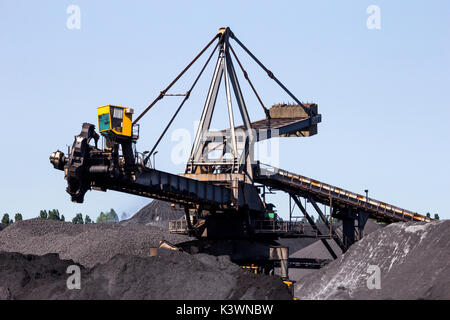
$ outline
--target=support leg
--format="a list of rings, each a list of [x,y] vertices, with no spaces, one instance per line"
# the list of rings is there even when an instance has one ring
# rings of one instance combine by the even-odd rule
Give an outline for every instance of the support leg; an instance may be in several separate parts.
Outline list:
[[[309,215],[304,207],[301,203],[301,202],[296,195],[292,194],[290,194],[292,198],[304,215],[307,220],[315,231],[316,231],[318,235],[322,235],[321,231],[319,230],[317,226]],[[326,240],[327,239],[321,239],[322,242],[326,248],[329,252],[333,259],[337,259],[337,255]]]

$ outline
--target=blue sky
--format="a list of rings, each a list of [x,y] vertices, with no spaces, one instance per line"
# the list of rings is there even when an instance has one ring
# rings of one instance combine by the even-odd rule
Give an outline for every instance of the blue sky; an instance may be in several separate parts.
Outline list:
[[[112,192],[88,192],[85,204],[73,204],[66,193],[63,173],[53,169],[48,160],[49,154],[57,149],[66,150],[80,130],[83,122],[96,122],[96,106],[111,104],[131,106],[139,113],[150,102],[212,37],[220,26],[228,26],[301,100],[317,102],[322,118],[318,136],[302,139],[281,139],[280,144],[280,167],[360,193],[369,188],[369,196],[413,211],[437,213],[443,218],[450,218],[447,202],[450,189],[449,112],[450,90],[450,3],[446,1],[135,1],[2,1],[0,5],[0,105],[3,112],[3,137],[0,141],[0,213],[22,213],[25,218],[36,217],[41,209],[57,208],[69,219],[79,211],[94,218],[101,212],[110,208],[131,214],[147,203],[148,199]],[[159,148],[156,158],[157,168],[175,173],[184,172],[184,166],[170,162],[170,153],[176,143],[169,138],[178,127],[193,131],[193,124],[200,116],[212,71],[210,67]],[[179,103],[178,98],[166,98],[141,120],[141,137],[137,147],[142,151],[150,149]],[[285,94],[240,51],[240,57],[266,104],[291,101]],[[381,30],[369,30],[366,26],[368,5],[378,5],[381,11]],[[73,4],[79,6],[81,13],[81,29],[68,30],[66,9]],[[244,81],[243,88],[252,121],[264,116]],[[200,63],[172,91],[184,92],[194,79]],[[277,196],[279,214],[286,216],[286,196]]]

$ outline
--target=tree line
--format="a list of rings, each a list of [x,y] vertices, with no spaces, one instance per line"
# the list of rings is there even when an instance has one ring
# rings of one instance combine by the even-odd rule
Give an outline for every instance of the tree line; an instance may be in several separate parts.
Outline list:
[[[112,207],[110,210],[105,212],[101,212],[95,221],[96,223],[119,222],[119,218],[115,210]],[[50,220],[65,221],[65,216],[60,214],[58,209],[53,209],[48,211],[46,210],[40,210],[39,218]],[[83,219],[83,213],[77,213],[71,222],[75,224],[89,224],[95,222],[86,214]],[[1,221],[1,225],[8,226],[15,221],[19,221],[23,220],[22,214],[18,213],[15,214],[14,219],[10,218],[9,214],[5,213]],[[314,216],[311,216],[312,220],[317,223],[321,222],[320,218],[315,219]],[[440,218],[438,214],[434,214],[434,219],[439,220]],[[431,218],[431,214],[429,212],[425,214],[429,218]],[[338,222],[337,218],[333,218],[333,223]],[[302,222],[306,222],[306,218],[303,217]],[[122,218],[127,217],[123,213]]]
[[[439,220],[440,218],[438,214],[434,214],[434,218],[435,220]],[[431,214],[429,212],[425,215],[429,218],[431,218]]]
[[[2,224],[6,226],[7,226],[13,223],[14,222],[12,218],[11,220],[10,217],[8,213],[5,213],[2,218],[1,223]],[[14,219],[16,221],[20,221],[24,219],[20,213],[16,213]]]
[[[50,210],[40,210],[38,218],[49,220],[65,221],[64,215],[61,215],[58,209],[54,209]],[[101,212],[95,221],[97,223],[118,222],[119,218],[115,210],[111,208],[110,210],[105,212]],[[15,214],[14,219],[10,218],[9,214],[5,213],[1,221],[1,225],[7,226],[11,225],[15,221],[19,221],[23,220],[22,214],[18,213]],[[95,222],[86,214],[83,218],[83,213],[77,213],[71,222],[75,224],[88,224]]]

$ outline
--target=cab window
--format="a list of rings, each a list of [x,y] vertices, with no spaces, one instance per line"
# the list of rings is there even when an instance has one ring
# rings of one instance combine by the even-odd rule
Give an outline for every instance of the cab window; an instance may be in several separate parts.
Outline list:
[[[122,132],[123,118],[123,108],[111,107],[111,115],[112,129],[113,129],[118,132]]]
[[[105,130],[109,130],[110,128],[110,126],[109,113],[105,113],[107,114],[102,114],[98,116],[99,122],[99,130],[101,131]]]

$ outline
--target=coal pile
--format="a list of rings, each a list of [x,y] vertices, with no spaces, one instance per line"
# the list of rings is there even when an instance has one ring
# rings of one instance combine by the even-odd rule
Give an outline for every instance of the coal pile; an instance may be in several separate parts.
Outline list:
[[[91,269],[81,266],[81,289],[69,290],[66,285],[67,279],[70,275],[66,273],[67,267],[75,263],[70,260],[61,260],[55,253],[42,256],[26,255],[15,253],[0,253],[0,299],[181,299],[192,299],[196,300],[215,299],[257,299],[261,300],[292,299],[291,293],[279,278],[263,275],[251,275],[229,261],[227,257],[216,257],[205,255],[192,255],[175,251],[161,250],[160,255],[153,257],[143,257],[124,255],[116,255],[106,263],[100,264]]]
[[[117,223],[107,223],[80,225],[65,222],[39,219],[17,221],[0,232],[0,299],[199,299],[292,299],[292,294],[279,277],[252,274],[230,261],[228,256],[215,256],[204,254],[191,255],[184,252],[160,249],[157,256],[149,257],[149,248],[159,246],[160,240],[165,240],[175,244],[192,240],[186,236],[168,234],[167,229],[143,225],[132,225],[124,226]],[[70,275],[66,273],[67,267],[74,264],[81,266],[81,290],[67,290],[66,282]]]
[[[148,256],[150,247],[156,247],[162,239],[175,244],[192,239],[186,236],[170,234],[167,230],[158,227],[138,225],[123,226],[116,223],[78,224],[37,218],[29,220],[18,221],[0,232],[0,251],[17,252],[25,254],[42,255],[49,253],[57,253],[63,259],[70,259],[86,267],[92,267],[100,263],[105,263],[118,254],[125,254],[143,257]]]
[[[184,211],[177,207],[172,207],[169,202],[162,201],[158,200],[154,200],[145,206],[130,218],[126,220],[120,222],[121,225],[149,225],[167,228],[170,220],[178,220],[184,217]]]
[[[368,235],[354,245],[342,256],[317,272],[301,279],[296,285],[295,296],[301,299],[450,299],[450,220],[427,223],[394,223]],[[380,289],[368,286],[368,282],[373,285],[374,265],[380,269]]]
[[[305,258],[328,259],[332,260],[332,256],[321,241],[314,238],[306,238],[304,239],[288,239],[293,245],[288,242],[284,243],[281,241],[284,245],[289,245],[290,258]],[[301,269],[289,268],[289,278],[292,280],[301,282],[303,277],[309,276],[320,271],[317,269]],[[366,224],[364,230],[364,236],[365,236],[387,225],[375,222],[374,220],[369,219]],[[326,240],[329,245],[339,258],[342,254],[341,250],[334,240]],[[324,235],[329,232],[323,223],[316,224]],[[337,233],[342,236],[342,226],[338,223]]]
[[[25,255],[18,253],[0,252],[0,300],[25,299],[46,299],[53,293],[57,296],[67,289],[66,282],[62,279],[67,278],[66,271],[68,266],[75,263],[72,261],[59,259],[58,254],[50,254],[42,256]]]
[[[317,242],[322,243],[321,241],[316,238],[310,237],[307,237],[303,238],[282,238],[277,241],[281,245],[289,247],[289,251],[291,255]],[[316,225],[322,234],[329,234],[329,228],[322,222],[317,222]],[[335,228],[339,228],[340,224],[335,223],[333,226]]]

